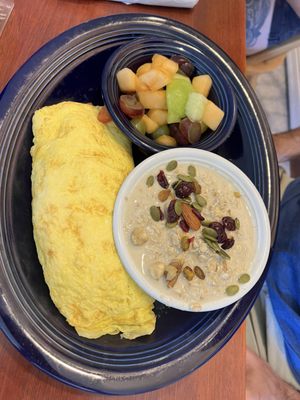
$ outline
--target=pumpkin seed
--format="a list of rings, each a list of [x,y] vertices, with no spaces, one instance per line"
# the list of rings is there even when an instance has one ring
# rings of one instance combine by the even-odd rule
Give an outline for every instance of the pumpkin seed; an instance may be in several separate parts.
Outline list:
[[[175,168],[176,170],[176,168],[178,164],[176,160],[173,160],[171,161],[167,164],[166,169],[168,171],[173,171]]]
[[[175,190],[177,187],[182,181],[180,180],[177,181],[172,184],[173,189]]]
[[[150,214],[153,220],[157,222],[160,221],[161,214],[160,213],[159,207],[155,206],[151,206],[150,209]]]
[[[168,198],[171,192],[169,189],[167,189],[160,191],[158,194],[158,199],[162,202],[166,201]]]
[[[204,227],[202,230],[202,234],[208,236],[210,236],[214,238],[217,238],[218,235],[215,229],[207,227]]]
[[[195,194],[200,194],[201,192],[201,187],[199,183],[198,183],[196,179],[194,179],[193,182],[195,190]]]
[[[154,178],[153,176],[149,176],[146,181],[146,185],[149,187],[153,186],[154,182]]]
[[[242,284],[243,284],[247,283],[250,279],[250,275],[246,273],[243,274],[238,278],[238,282]]]
[[[205,237],[204,236],[204,240],[207,245],[216,252],[217,252],[221,249],[220,248],[216,242],[210,240]]]
[[[203,236],[203,238],[206,244],[212,249],[219,255],[224,258],[230,259],[230,257],[224,250],[220,248],[216,241],[217,241],[217,239],[210,237],[208,236],[210,235],[205,235],[207,236]]]
[[[203,237],[208,240],[212,242],[217,242],[217,238],[215,238],[209,235],[205,234],[204,233]]]
[[[170,228],[174,228],[177,224],[177,222],[169,223],[167,221],[166,226],[166,227],[172,229]]]
[[[182,181],[189,182],[193,182],[193,177],[192,177],[188,175],[179,174],[178,176],[177,174],[177,178]]]
[[[196,202],[193,202],[192,205],[192,207],[199,211],[200,213],[202,211],[202,207]]]
[[[195,266],[194,268],[194,272],[197,277],[202,280],[206,279],[205,278],[205,274],[202,269],[198,266]]]
[[[197,203],[202,207],[206,206],[207,202],[205,198],[199,194],[196,194],[195,197]]]
[[[193,270],[188,266],[187,266],[185,267],[184,267],[183,271],[182,271],[185,278],[189,281],[191,281],[193,279],[195,274]]]
[[[183,236],[181,239],[180,245],[181,243],[181,248],[183,251],[187,251],[189,248],[190,244],[189,240],[187,236]]]
[[[189,165],[188,168],[188,175],[194,178],[196,175],[196,169],[193,165]]]
[[[236,229],[240,229],[240,222],[238,218],[235,218],[235,223]]]
[[[177,200],[176,201],[174,207],[175,212],[179,217],[182,213],[182,209],[181,202]]]
[[[225,291],[228,296],[232,296],[236,294],[239,290],[239,286],[237,285],[231,285],[227,287]]]
[[[224,250],[220,248],[219,251],[216,252],[222,257],[225,258],[230,259],[230,257]]]
[[[202,226],[206,227],[210,227],[208,226],[213,222],[209,220],[204,220],[202,221],[201,222]]]
[[[187,197],[183,199],[181,199],[181,203],[185,203],[190,205],[190,204],[192,200],[190,196]]]

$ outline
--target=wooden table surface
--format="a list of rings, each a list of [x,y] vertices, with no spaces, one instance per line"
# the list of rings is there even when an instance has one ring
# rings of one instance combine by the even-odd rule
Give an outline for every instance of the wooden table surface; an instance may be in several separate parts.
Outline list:
[[[156,14],[169,17],[190,25],[206,35],[226,51],[243,71],[245,67],[245,0],[200,0],[193,9],[181,9],[135,5],[127,6],[120,3],[97,0],[14,0],[15,6],[10,18],[0,38],[0,91],[16,71],[38,48],[61,32],[86,20],[118,13],[139,12]],[[91,399],[157,400],[243,400],[245,396],[245,330],[243,325],[223,349],[201,368],[182,380],[163,389],[141,395],[121,397],[110,397],[85,393],[68,387],[50,378],[28,363],[9,343],[0,332],[0,399],[7,400]]]

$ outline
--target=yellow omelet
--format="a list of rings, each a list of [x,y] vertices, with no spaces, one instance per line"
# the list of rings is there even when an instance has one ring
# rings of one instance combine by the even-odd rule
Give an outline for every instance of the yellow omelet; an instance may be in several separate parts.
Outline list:
[[[106,334],[117,334],[121,332],[123,337],[131,339],[152,333],[155,327],[155,315],[153,311],[153,300],[138,287],[123,268],[115,249],[112,230],[112,214],[116,195],[124,179],[134,167],[131,151],[131,146],[127,138],[112,124],[109,129],[97,119],[99,108],[92,105],[72,102],[63,102],[56,105],[45,107],[35,112],[33,120],[34,145],[31,149],[32,161],[32,213],[35,241],[38,255],[53,302],[79,335],[89,338],[97,338]]]

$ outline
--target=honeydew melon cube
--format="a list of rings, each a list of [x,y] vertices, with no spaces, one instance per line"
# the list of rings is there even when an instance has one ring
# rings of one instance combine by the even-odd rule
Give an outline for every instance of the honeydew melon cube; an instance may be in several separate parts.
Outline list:
[[[131,92],[135,92],[136,90],[136,76],[135,74],[131,69],[127,68],[123,68],[117,72],[116,76],[119,87],[121,91],[126,93]]]
[[[180,79],[185,80],[191,83],[191,81],[189,77],[185,75],[179,74],[181,73],[176,73],[175,75],[174,73],[173,79]]]
[[[167,121],[169,124],[178,122],[185,117],[185,109],[187,101],[189,96],[192,91],[192,87],[191,82],[184,79],[174,79],[166,86],[166,96],[168,115],[168,119]]]
[[[202,118],[203,123],[207,125],[210,129],[215,130],[217,129],[224,116],[224,111],[222,110],[211,101],[209,99],[208,102],[205,108]]]
[[[199,93],[200,93],[206,97],[207,97],[212,86],[212,80],[210,76],[208,75],[197,75],[199,76],[195,76],[192,81],[192,85],[195,91]]]
[[[203,119],[203,115],[205,110],[208,103],[208,101],[206,97],[201,94],[196,92],[192,92],[191,94],[190,92],[185,108],[185,114],[191,121],[195,122],[199,122]]]

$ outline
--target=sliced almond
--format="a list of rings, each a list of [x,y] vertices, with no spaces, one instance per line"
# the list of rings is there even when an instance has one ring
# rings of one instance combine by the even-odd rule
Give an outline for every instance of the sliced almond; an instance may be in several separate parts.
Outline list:
[[[193,212],[191,207],[188,204],[182,203],[182,215],[184,219],[187,224],[191,229],[196,231],[200,229],[201,223],[199,219],[197,217]]]
[[[168,279],[168,274],[166,277],[167,282],[167,286],[170,288],[173,288],[176,283],[179,276],[182,270],[183,264],[183,262],[182,261],[178,259],[175,259],[170,262],[170,263],[166,268],[166,272],[168,269],[174,268],[176,269],[176,274],[171,278],[173,279]],[[173,269],[171,270],[174,271]]]

